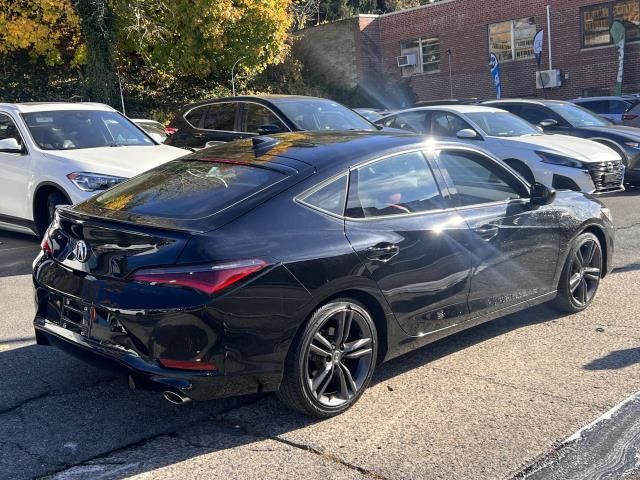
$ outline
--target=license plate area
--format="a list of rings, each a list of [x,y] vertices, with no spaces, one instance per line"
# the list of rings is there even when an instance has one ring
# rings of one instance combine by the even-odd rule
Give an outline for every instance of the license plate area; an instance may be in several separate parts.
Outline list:
[[[612,184],[619,183],[619,175],[616,173],[608,173],[603,175],[602,182],[604,185],[608,185]]]

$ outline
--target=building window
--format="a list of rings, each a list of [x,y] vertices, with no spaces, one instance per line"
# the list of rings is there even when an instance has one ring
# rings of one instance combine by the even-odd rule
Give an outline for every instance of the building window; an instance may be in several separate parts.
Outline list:
[[[529,17],[520,20],[503,22],[489,25],[489,46],[490,52],[495,54],[499,60],[504,61],[534,58],[533,47],[533,40],[536,33],[536,26],[534,17]]]
[[[640,40],[640,0],[617,0],[619,1],[609,2],[581,8],[582,34],[582,45],[584,48],[611,44],[612,40],[609,32],[614,20],[622,22],[626,30],[626,41],[635,41]]]
[[[402,67],[402,72],[403,76],[409,76],[418,73],[434,73],[440,71],[440,42],[438,37],[422,37],[401,42],[401,56],[407,56],[416,63]]]

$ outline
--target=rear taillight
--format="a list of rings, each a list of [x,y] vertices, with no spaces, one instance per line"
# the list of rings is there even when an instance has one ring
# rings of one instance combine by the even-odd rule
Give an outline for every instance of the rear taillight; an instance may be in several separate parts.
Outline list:
[[[174,267],[141,269],[133,273],[132,278],[135,281],[155,285],[170,285],[191,288],[210,295],[225,289],[230,286],[265,268],[268,264],[261,260],[253,259],[231,262],[219,263],[210,265],[188,266],[178,266]]]
[[[40,245],[42,250],[46,255],[50,256],[53,254],[53,250],[48,230],[47,231],[44,235]]]
[[[166,359],[160,358],[158,361],[163,367],[168,368],[179,369],[183,370],[204,371],[208,371],[217,370],[217,366],[215,364],[198,360],[187,361],[179,360]]]
[[[165,127],[165,132],[167,136],[169,136],[177,132],[178,130],[177,128],[171,127]]]
[[[628,114],[624,114],[622,117],[623,120],[628,121],[636,119],[638,116],[639,115]]]

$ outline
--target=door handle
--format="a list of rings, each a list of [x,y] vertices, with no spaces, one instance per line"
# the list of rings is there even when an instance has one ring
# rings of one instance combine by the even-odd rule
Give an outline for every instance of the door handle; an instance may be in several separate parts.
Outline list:
[[[371,247],[366,249],[366,256],[368,259],[386,262],[398,254],[400,250],[398,246],[387,242],[383,242]]]
[[[193,136],[194,138],[199,139],[203,139],[205,135],[201,133],[194,133]]]
[[[473,229],[474,232],[485,241],[489,241],[497,235],[499,230],[497,226],[488,224],[486,224],[479,227]]]

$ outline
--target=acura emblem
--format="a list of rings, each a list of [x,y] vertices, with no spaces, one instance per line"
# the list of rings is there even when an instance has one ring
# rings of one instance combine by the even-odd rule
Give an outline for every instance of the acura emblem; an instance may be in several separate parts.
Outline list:
[[[608,162],[606,165],[606,169],[608,173],[612,173],[614,169],[613,163],[612,162]]]
[[[87,244],[81,240],[76,243],[74,250],[74,255],[77,260],[82,263],[86,262],[88,258],[88,254],[89,252]]]

